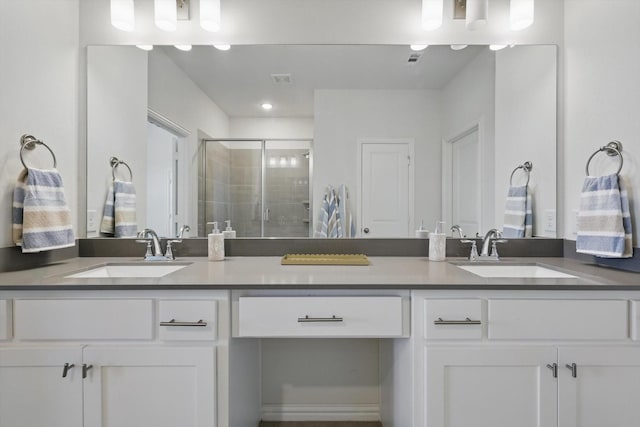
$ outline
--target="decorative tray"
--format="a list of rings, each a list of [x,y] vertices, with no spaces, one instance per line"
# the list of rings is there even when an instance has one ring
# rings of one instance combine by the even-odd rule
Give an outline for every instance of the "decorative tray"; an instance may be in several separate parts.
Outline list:
[[[281,262],[282,265],[358,265],[366,266],[370,264],[366,255],[362,254],[287,254],[282,257]]]

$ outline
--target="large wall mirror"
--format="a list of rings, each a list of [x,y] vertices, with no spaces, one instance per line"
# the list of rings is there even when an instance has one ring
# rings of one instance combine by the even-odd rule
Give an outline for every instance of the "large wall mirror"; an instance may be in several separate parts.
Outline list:
[[[504,225],[508,188],[527,185],[532,199],[533,237],[555,237],[556,199],[556,158],[557,57],[556,46],[516,46],[494,51],[483,45],[454,50],[449,46],[431,46],[419,52],[402,45],[242,45],[223,52],[211,46],[195,46],[188,52],[169,46],[156,46],[149,52],[133,46],[89,46],[87,93],[87,237],[118,235],[100,232],[106,200],[113,200],[116,211],[125,204],[109,191],[114,182],[132,181],[137,195],[133,208],[138,229],[153,228],[162,236],[173,236],[182,225],[190,225],[192,237],[204,237],[207,222],[230,220],[239,237],[322,237],[324,210],[339,200],[343,237],[412,237],[422,221],[431,230],[437,220],[460,225],[468,237]],[[530,172],[521,167],[528,161],[532,166]],[[272,104],[271,110],[262,109],[263,102]]]

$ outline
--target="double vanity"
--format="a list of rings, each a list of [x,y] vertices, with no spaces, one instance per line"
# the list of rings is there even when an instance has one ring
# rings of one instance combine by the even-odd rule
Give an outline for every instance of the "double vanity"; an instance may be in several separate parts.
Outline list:
[[[130,426],[257,427],[260,420],[328,420],[381,421],[384,427],[505,426],[634,426],[640,392],[640,286],[635,275],[563,258],[507,258],[495,263],[471,263],[462,258],[449,258],[444,262],[430,262],[424,257],[369,256],[370,266],[313,266],[281,265],[279,256],[245,256],[212,263],[201,257],[181,257],[175,262],[146,263],[132,258],[77,257],[35,269],[0,274],[0,426]]]

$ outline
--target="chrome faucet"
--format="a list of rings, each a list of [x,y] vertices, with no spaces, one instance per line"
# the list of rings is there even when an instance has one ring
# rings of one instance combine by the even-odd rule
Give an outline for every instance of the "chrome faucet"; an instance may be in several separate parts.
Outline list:
[[[178,233],[176,237],[179,239],[185,238],[184,237],[184,233],[186,232],[190,232],[191,230],[190,226],[185,224],[181,226]]]
[[[151,229],[146,228],[137,234],[139,239],[135,241],[139,243],[147,243],[146,252],[143,259],[146,261],[171,261],[175,259],[172,248],[172,243],[181,243],[183,240],[167,240],[166,252],[163,256],[160,239],[155,231]]]
[[[451,231],[453,232],[457,232],[459,236],[460,239],[467,237],[464,235],[463,234],[462,228],[458,225],[456,224],[451,227]]]
[[[497,229],[493,228],[493,229],[488,230],[484,237],[482,243],[482,248],[480,254],[481,258],[483,256],[490,256],[489,251],[489,246],[492,238],[496,239],[500,237],[500,233]]]
[[[482,241],[482,248],[480,254],[478,254],[476,240],[461,240],[461,243],[471,243],[471,251],[469,257],[469,261],[499,261],[499,256],[496,244],[507,242],[507,240],[501,239],[502,233],[495,228],[488,231],[485,235]]]

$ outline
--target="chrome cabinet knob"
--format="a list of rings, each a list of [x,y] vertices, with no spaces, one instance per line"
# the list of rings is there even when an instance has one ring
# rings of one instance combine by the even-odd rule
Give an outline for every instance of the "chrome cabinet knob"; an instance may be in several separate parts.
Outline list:
[[[363,231],[365,234],[368,234],[370,230],[368,229],[370,228],[364,228]]]

